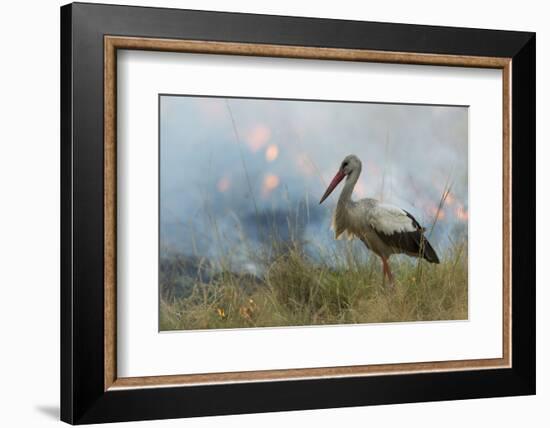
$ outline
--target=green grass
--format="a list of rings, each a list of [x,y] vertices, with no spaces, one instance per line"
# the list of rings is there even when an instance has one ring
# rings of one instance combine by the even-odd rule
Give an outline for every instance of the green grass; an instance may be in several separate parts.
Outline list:
[[[160,330],[268,327],[363,323],[400,322],[468,319],[468,285],[467,243],[463,241],[452,245],[441,257],[441,263],[436,265],[403,256],[390,259],[396,283],[394,289],[382,286],[382,272],[379,260],[375,255],[364,256],[368,250],[346,243],[344,252],[326,254],[321,248],[315,261],[305,253],[300,246],[294,244],[269,254],[256,254],[256,263],[262,266],[263,275],[259,276],[235,273],[228,267],[231,263],[221,263],[216,266],[203,266],[201,272],[202,281],[178,276],[177,269],[172,269],[171,275],[164,278],[161,287]],[[183,284],[186,291],[182,293],[173,292]],[[169,263],[182,263],[176,255]]]

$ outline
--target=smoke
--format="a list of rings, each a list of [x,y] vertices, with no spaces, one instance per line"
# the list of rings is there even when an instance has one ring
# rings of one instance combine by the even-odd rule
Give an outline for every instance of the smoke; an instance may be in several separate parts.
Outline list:
[[[307,101],[208,98],[183,96],[162,96],[161,101],[160,128],[160,236],[162,251],[176,251],[201,257],[215,258],[221,250],[240,252],[237,247],[244,237],[259,245],[274,230],[282,240],[294,239],[327,245],[337,245],[329,228],[331,212],[337,200],[338,190],[319,208],[318,201],[342,160],[348,154],[355,154],[363,161],[363,172],[354,194],[355,198],[374,197],[401,207],[412,213],[423,226],[430,226],[446,183],[451,183],[451,196],[445,205],[430,239],[436,248],[445,249],[457,235],[467,232],[468,203],[468,111],[465,107]]]

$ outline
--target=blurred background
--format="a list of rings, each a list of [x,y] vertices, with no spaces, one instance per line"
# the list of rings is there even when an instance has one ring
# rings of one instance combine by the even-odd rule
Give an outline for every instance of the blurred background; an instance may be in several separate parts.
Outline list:
[[[429,230],[430,241],[439,253],[467,234],[468,206],[468,108],[463,106],[440,106],[289,100],[226,98],[162,95],[160,99],[160,239],[161,259],[176,254],[187,259],[189,270],[206,259],[211,263],[230,253],[232,270],[260,274],[261,268],[250,257],[251,252],[264,246],[271,239],[299,242],[314,260],[320,248],[334,250],[340,245],[330,228],[331,216],[339,194],[339,187],[322,206],[318,201],[346,155],[355,154],[362,160],[363,170],[353,198],[373,197],[406,209]],[[438,210],[443,193],[448,186],[450,190],[442,208]]]

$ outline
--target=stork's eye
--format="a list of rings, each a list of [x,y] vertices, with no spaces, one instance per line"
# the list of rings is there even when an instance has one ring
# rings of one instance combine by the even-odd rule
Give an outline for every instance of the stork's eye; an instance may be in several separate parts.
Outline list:
[[[346,162],[343,162],[342,164],[342,168],[345,168],[348,164],[347,160]]]

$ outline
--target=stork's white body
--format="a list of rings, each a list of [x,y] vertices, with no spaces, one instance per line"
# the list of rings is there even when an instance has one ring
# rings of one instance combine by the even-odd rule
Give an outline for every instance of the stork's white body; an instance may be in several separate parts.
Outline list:
[[[413,221],[403,209],[387,204],[381,203],[375,199],[368,198],[356,201],[339,201],[333,215],[332,226],[337,239],[344,237],[348,239],[358,238],[364,242],[367,247],[378,255],[387,258],[393,254],[400,253],[409,253],[381,238],[380,234],[390,236],[397,233],[415,232],[416,228]]]

